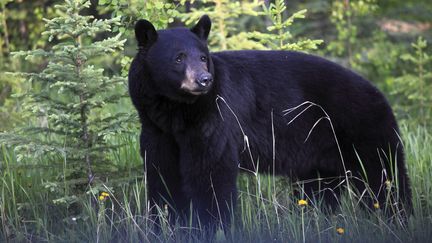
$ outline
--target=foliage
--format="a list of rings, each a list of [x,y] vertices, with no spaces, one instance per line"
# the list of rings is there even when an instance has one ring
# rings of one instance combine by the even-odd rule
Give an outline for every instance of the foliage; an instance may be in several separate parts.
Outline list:
[[[402,76],[395,79],[394,88],[394,93],[398,94],[403,97],[398,104],[398,107],[406,114],[410,114],[412,120],[423,126],[431,126],[432,116],[432,56],[427,52],[428,48],[427,41],[420,37],[418,37],[417,41],[411,44],[414,50],[414,53],[407,53],[400,56],[400,57],[407,65]]]
[[[110,32],[112,27],[120,24],[119,18],[103,20],[96,19],[92,16],[81,16],[79,12],[90,6],[90,2],[86,0],[66,0],[63,4],[55,6],[58,16],[51,19],[45,19],[47,30],[41,34],[47,35],[49,40],[55,42],[51,49],[47,50],[38,49],[31,51],[21,51],[13,54],[18,57],[23,56],[28,60],[38,58],[46,60],[47,65],[41,72],[19,73],[18,76],[23,76],[32,84],[32,88],[20,96],[24,99],[23,113],[30,120],[30,126],[7,133],[1,133],[0,142],[14,146],[18,154],[18,160],[35,158],[41,155],[63,160],[66,173],[62,179],[67,180],[75,179],[77,184],[82,184],[86,174],[89,182],[94,180],[93,164],[98,164],[99,169],[106,168],[107,161],[106,154],[112,148],[106,143],[109,137],[122,131],[127,116],[120,113],[111,114],[103,111],[104,107],[114,104],[122,98],[124,79],[116,76],[108,77],[104,74],[104,70],[95,66],[92,61],[96,58],[122,49],[125,41],[121,39],[120,34],[97,41],[91,42],[91,38],[100,33]],[[38,118],[35,125],[31,122],[33,117]],[[50,186],[47,182],[47,187],[56,188],[56,184]]]
[[[24,122],[20,114],[21,106],[20,100],[13,97],[13,94],[21,93],[30,86],[22,78],[7,76],[3,73],[19,70],[32,71],[40,69],[41,63],[27,63],[11,57],[10,53],[18,50],[39,48],[43,48],[50,45],[46,36],[39,35],[43,31],[44,25],[43,18],[49,18],[54,15],[53,8],[49,6],[45,0],[22,1],[0,0],[0,74],[0,104],[0,131],[6,131]],[[50,6],[57,1],[50,1]]]
[[[363,74],[368,79],[375,83],[380,90],[387,94],[393,89],[394,77],[401,74],[400,70],[402,69],[403,65],[400,60],[399,56],[405,51],[406,48],[402,43],[392,41],[385,32],[375,31],[369,39],[362,41],[372,43],[365,48],[362,48],[361,53],[357,55],[362,57],[356,58],[354,63],[356,70]]]
[[[9,54],[9,36],[7,23],[6,21],[8,13],[6,8],[6,4],[11,0],[0,0],[0,37],[1,35],[0,42],[0,70],[2,73],[4,69],[6,69],[9,63],[5,59],[5,55]],[[10,110],[6,108],[8,104],[6,103],[10,94],[12,89],[12,85],[9,79],[7,79],[3,74],[0,78],[0,120],[3,124],[0,127],[1,132],[5,126],[3,125],[6,121],[10,120]]]
[[[304,19],[307,11],[306,9],[296,12],[289,17],[284,19],[284,15],[286,12],[286,5],[284,0],[276,0],[275,3],[270,3],[269,7],[263,6],[263,14],[267,16],[271,20],[271,25],[266,28],[269,33],[264,33],[256,31],[247,34],[248,37],[259,41],[263,46],[259,49],[263,49],[296,50],[310,50],[317,49],[317,46],[322,43],[322,40],[313,40],[307,39],[300,41],[290,43],[289,41],[292,41],[293,37],[288,28],[292,25],[295,19]]]
[[[7,19],[7,13],[6,4],[12,1],[13,0],[0,0],[0,33],[2,34],[2,38],[0,40],[0,54],[3,54],[3,47],[7,50],[9,50],[9,36],[6,19]]]
[[[112,10],[112,15],[115,17],[122,16],[122,21],[126,27],[131,27],[139,19],[146,19],[152,22],[154,26],[158,29],[167,27],[169,23],[172,23],[179,14],[177,7],[174,3],[170,3],[166,1],[158,0],[99,0],[99,5],[110,7]],[[120,32],[129,33],[127,28],[123,27],[124,28],[120,28]],[[183,0],[178,4],[182,5],[186,2]]]
[[[317,40],[310,40],[308,39],[296,42],[290,43],[293,39],[293,36],[288,29],[293,23],[295,19],[305,18],[306,10],[302,10],[295,13],[291,16],[285,19],[286,9],[285,1],[281,0],[277,0],[266,7],[266,2],[257,0],[251,1],[205,0],[196,8],[192,8],[192,12],[181,14],[183,20],[187,24],[195,23],[201,16],[205,14],[209,15],[212,20],[212,30],[210,34],[209,46],[213,50],[254,49],[306,50],[309,49],[315,49],[323,41]],[[238,25],[243,24],[243,20],[260,22],[258,18],[264,18],[269,19],[269,26],[265,28],[265,32],[259,31],[259,27],[251,30]],[[261,12],[258,8],[262,8]]]
[[[179,16],[178,7],[185,4],[185,0],[179,1],[179,4],[170,3],[163,0],[100,0],[98,4],[112,11],[111,13],[112,17],[117,17],[121,19],[121,24],[117,29],[117,25],[113,30],[118,32],[125,36],[133,36],[133,27],[136,21],[140,19],[146,19],[152,22],[156,29],[168,28],[168,24],[173,23],[175,17]],[[129,66],[132,60],[131,56],[122,56],[120,62],[122,69],[122,76],[126,76],[128,71]]]
[[[387,0],[385,1],[378,1],[380,8],[380,15],[395,19],[399,19],[410,22],[419,21],[426,22],[430,22],[432,7],[429,0],[417,0],[413,1],[397,0]]]
[[[246,35],[239,30],[240,18],[246,16],[257,16],[261,14],[255,10],[263,4],[263,1],[258,0],[248,1],[211,0],[198,1],[190,12],[181,14],[180,16],[182,20],[187,25],[195,24],[202,15],[207,14],[212,20],[212,29],[210,33],[209,42],[210,49],[215,51],[218,50],[238,49],[239,47],[247,49],[255,49],[262,46],[256,43],[248,40],[245,36]]]
[[[360,50],[359,43],[357,39],[359,34],[358,21],[359,18],[369,15],[377,9],[376,0],[344,0],[342,1],[333,1],[331,9],[332,10],[330,20],[335,25],[337,33],[336,38],[327,46],[328,50],[337,56],[343,56],[348,58],[347,66],[353,66],[355,56]]]

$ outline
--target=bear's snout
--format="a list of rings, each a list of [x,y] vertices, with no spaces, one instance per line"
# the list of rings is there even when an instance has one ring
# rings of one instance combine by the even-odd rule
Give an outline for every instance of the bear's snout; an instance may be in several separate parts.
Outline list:
[[[203,73],[205,74],[201,74],[196,80],[196,83],[200,86],[204,88],[210,85],[213,80],[213,78],[211,74],[209,73]]]
[[[202,70],[203,71],[198,71],[190,67],[189,66],[186,70],[185,74],[185,78],[182,80],[180,89],[186,92],[191,94],[196,95],[206,94],[210,89],[212,85],[211,85],[213,81],[213,77],[212,74],[206,71]]]

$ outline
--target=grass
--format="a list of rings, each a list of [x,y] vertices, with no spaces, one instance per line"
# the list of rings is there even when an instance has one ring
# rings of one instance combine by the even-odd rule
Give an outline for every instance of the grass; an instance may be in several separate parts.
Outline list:
[[[1,167],[0,184],[0,242],[186,242],[207,242],[206,237],[190,227],[170,226],[167,222],[165,209],[160,209],[159,214],[162,219],[162,234],[155,234],[149,211],[145,190],[145,179],[142,175],[142,164],[135,137],[123,136],[115,139],[114,144],[127,144],[109,155],[113,163],[110,167],[104,166],[96,187],[89,188],[79,181],[67,179],[68,164],[60,157],[18,162],[13,150],[2,147],[0,154]],[[285,178],[275,178],[263,175],[242,175],[239,179],[239,199],[231,236],[225,235],[220,231],[213,240],[217,242],[392,242],[428,242],[432,237],[432,171],[430,167],[432,160],[432,133],[425,128],[402,125],[401,129],[403,135],[408,167],[413,193],[414,215],[410,216],[406,224],[402,225],[385,217],[380,209],[374,210],[364,210],[354,206],[347,195],[342,198],[340,206],[334,214],[324,214],[320,209],[320,202],[307,199],[307,205],[298,205],[298,197],[293,196],[293,185]],[[110,195],[99,198],[102,191],[106,192]]]

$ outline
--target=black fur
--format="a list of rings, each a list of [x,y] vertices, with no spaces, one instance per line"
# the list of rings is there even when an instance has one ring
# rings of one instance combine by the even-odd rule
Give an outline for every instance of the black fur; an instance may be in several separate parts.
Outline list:
[[[303,53],[283,51],[232,51],[209,53],[206,43],[211,24],[209,17],[204,17],[193,29],[179,28],[156,31],[156,36],[148,22],[138,22],[136,29],[139,45],[146,46],[134,59],[129,72],[129,86],[131,98],[138,112],[142,124],[141,143],[141,153],[146,162],[146,170],[148,178],[148,191],[151,202],[160,205],[169,204],[174,214],[185,220],[191,202],[195,214],[205,226],[213,226],[218,222],[229,224],[229,219],[236,202],[236,178],[240,167],[249,170],[285,175],[295,180],[305,180],[317,178],[340,178],[335,181],[320,185],[333,188],[347,175],[365,179],[356,152],[363,163],[369,184],[380,203],[384,205],[386,191],[383,183],[387,180],[394,181],[391,163],[396,163],[400,200],[410,206],[411,196],[401,143],[398,137],[398,127],[391,109],[384,96],[369,82],[358,75],[336,64],[321,58]],[[180,89],[187,67],[199,72],[210,72],[214,81],[203,94],[195,95]],[[318,188],[318,182],[304,184],[305,191],[310,197]],[[329,204],[334,206],[337,202],[333,193],[320,193]],[[356,188],[362,192],[365,188],[364,183],[353,178]],[[252,159],[245,147],[245,134],[248,138]],[[341,150],[343,161],[337,146],[332,125]],[[184,59],[174,57],[179,53],[184,53]],[[288,114],[286,109],[300,107]],[[273,136],[275,151],[273,160]],[[335,189],[334,193],[338,196],[339,190]],[[203,55],[207,58],[203,65]]]

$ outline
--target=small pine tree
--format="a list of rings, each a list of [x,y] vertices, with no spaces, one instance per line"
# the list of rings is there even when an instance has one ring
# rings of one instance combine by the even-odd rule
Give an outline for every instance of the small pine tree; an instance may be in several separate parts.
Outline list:
[[[257,40],[263,45],[262,49],[294,50],[306,50],[317,49],[318,45],[322,43],[322,40],[313,40],[307,39],[295,42],[292,42],[293,36],[288,28],[292,25],[295,19],[304,19],[307,11],[306,9],[295,12],[294,14],[287,18],[284,16],[286,11],[286,4],[284,0],[277,0],[273,3],[272,3],[267,7],[263,4],[263,12],[260,13],[260,15],[266,15],[270,20],[272,24],[267,27],[268,33],[264,33],[255,31],[247,34],[248,38]]]
[[[404,98],[400,100],[399,105],[403,112],[411,116],[411,119],[415,121],[418,124],[425,126],[431,126],[432,122],[432,72],[431,68],[432,62],[432,57],[426,51],[428,46],[426,41],[422,37],[418,37],[417,41],[411,44],[415,51],[414,54],[409,53],[401,55],[401,59],[406,62],[408,66],[413,68],[407,70],[414,70],[412,71],[405,71],[404,75],[395,79],[394,87],[395,87],[394,93],[403,96]]]
[[[20,73],[16,75],[22,76],[32,83],[33,88],[21,96],[24,100],[24,113],[28,116],[34,125],[12,132],[0,134],[0,142],[15,146],[19,153],[19,159],[41,155],[61,155],[69,166],[68,175],[75,179],[79,179],[87,176],[89,184],[94,178],[93,165],[103,165],[106,161],[106,153],[110,148],[107,143],[107,137],[122,130],[124,120],[129,119],[125,114],[109,114],[104,108],[119,101],[125,94],[124,79],[116,76],[109,77],[104,74],[104,69],[96,66],[94,59],[122,49],[125,41],[121,39],[120,34],[94,42],[92,38],[99,34],[111,32],[112,28],[120,24],[119,18],[102,20],[96,19],[92,16],[84,16],[79,13],[90,6],[90,0],[65,0],[63,4],[55,6],[58,16],[51,19],[46,19],[46,31],[41,34],[49,36],[49,41],[54,43],[49,50],[18,51],[14,56],[23,56],[27,59],[39,58],[48,64],[40,73]]]
[[[376,0],[339,0],[334,2],[333,0],[330,21],[335,25],[337,33],[336,39],[331,41],[327,48],[334,55],[347,58],[347,66],[351,67],[355,66],[355,57],[357,52],[358,54],[361,44],[359,47],[358,35],[359,31],[357,18],[360,17],[365,16],[375,11],[378,7]]]

